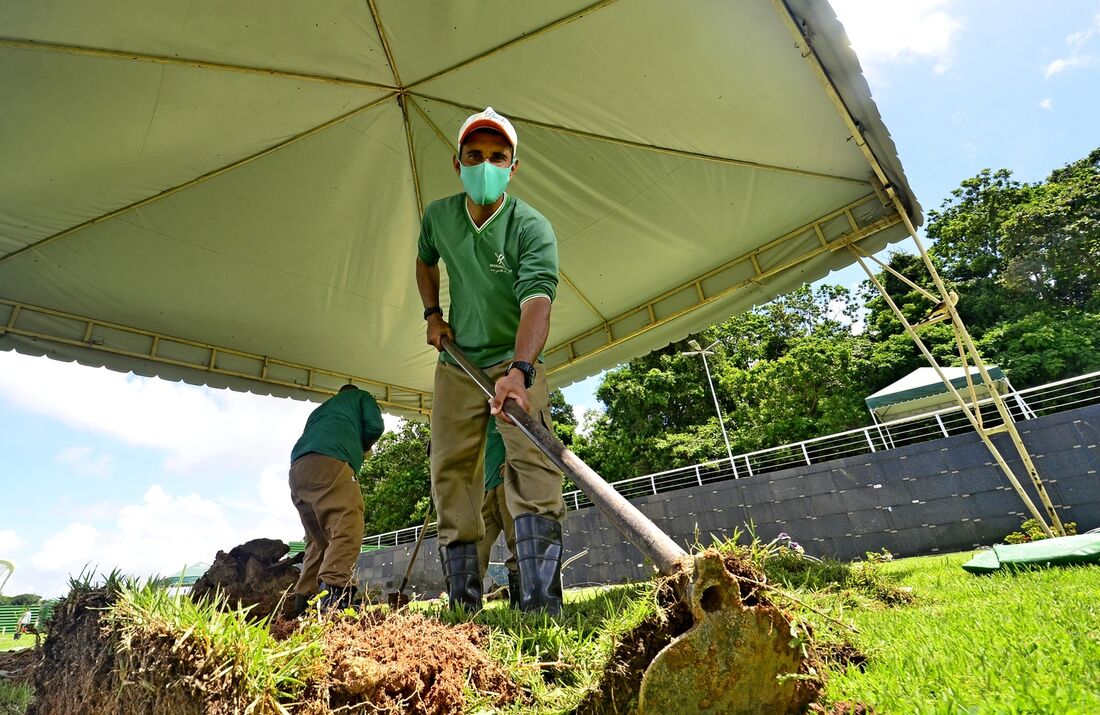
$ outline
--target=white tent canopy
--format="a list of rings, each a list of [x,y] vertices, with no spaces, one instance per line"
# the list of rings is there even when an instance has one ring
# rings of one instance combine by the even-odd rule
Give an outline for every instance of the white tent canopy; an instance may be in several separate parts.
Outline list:
[[[509,190],[546,214],[558,235],[562,274],[545,358],[552,384],[566,384],[668,343],[852,262],[848,243],[872,253],[907,234],[887,194],[895,190],[915,224],[922,217],[844,33],[832,10],[821,0],[670,3],[659,0],[440,3],[427,0],[235,0],[58,0],[46,4],[0,0],[0,270],[0,348],[209,385],[317,399],[350,378],[373,391],[389,412],[430,410],[433,351],[425,345],[413,269],[421,206],[461,190],[450,163],[456,131],[465,116],[490,104],[513,120],[519,130],[521,167]]]

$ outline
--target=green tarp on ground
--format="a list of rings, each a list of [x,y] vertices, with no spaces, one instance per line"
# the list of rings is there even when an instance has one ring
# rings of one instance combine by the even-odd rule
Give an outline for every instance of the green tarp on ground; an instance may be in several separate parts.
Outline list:
[[[1100,534],[1090,533],[1080,535],[1061,537],[1014,545],[1002,544],[995,545],[989,550],[979,552],[968,562],[963,564],[963,568],[970,573],[979,574],[991,573],[1005,568],[1096,563],[1100,563]]]

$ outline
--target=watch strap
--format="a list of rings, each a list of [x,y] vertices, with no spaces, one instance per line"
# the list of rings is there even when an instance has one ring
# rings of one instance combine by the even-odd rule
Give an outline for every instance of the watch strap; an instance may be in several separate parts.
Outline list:
[[[423,315],[424,320],[426,320],[432,315],[438,313],[442,315],[443,311],[441,307],[437,306],[433,306],[425,309]]]
[[[535,379],[536,373],[535,367],[530,363],[523,361],[512,361],[509,366],[506,372],[510,372],[513,369],[519,369],[524,375],[525,388],[530,389],[533,385]]]

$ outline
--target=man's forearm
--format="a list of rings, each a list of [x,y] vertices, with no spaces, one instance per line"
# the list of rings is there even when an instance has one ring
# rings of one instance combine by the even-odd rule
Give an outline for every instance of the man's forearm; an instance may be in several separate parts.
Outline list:
[[[418,289],[424,308],[439,306],[440,271],[438,265],[429,266],[417,258],[416,263],[416,277]]]
[[[517,331],[515,346],[514,360],[532,363],[536,361],[545,345],[548,336],[551,307],[550,299],[538,297],[527,301],[522,306],[519,327]]]

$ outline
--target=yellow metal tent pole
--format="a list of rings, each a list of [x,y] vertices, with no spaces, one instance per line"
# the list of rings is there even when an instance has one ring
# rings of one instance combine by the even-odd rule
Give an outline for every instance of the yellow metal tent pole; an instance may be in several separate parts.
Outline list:
[[[939,309],[945,310],[951,321],[957,340],[971,358],[988,388],[1004,425],[990,429],[985,428],[966,405],[965,401],[946,377],[927,348],[857,252],[852,251],[914,341],[960,404],[990,451],[1047,535],[1066,535],[1063,526],[1027,449],[1003,400],[992,381],[985,364],[955,306],[957,299],[947,289],[918,236],[907,209],[863,133],[862,128],[852,115],[836,87],[827,73],[811,43],[784,0],[772,0],[773,7],[794,40],[797,47],[837,111],[856,144],[864,155],[889,200],[895,207],[915,244],[941,298]],[[1005,431],[1010,437],[1054,528],[1048,526],[991,440],[991,435]]]
[[[877,277],[857,252],[853,249],[852,253],[901,323],[905,331],[914,342],[952,394],[968,419],[1032,515],[1048,535],[1052,535],[1050,529],[1038,508],[1030,498],[996,446],[992,443],[991,435],[1004,428],[986,429],[974,413],[980,413],[980,408],[975,400],[972,408],[945,375],[932,354]],[[991,394],[996,394],[990,384]]]

